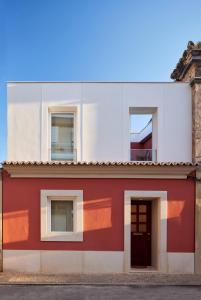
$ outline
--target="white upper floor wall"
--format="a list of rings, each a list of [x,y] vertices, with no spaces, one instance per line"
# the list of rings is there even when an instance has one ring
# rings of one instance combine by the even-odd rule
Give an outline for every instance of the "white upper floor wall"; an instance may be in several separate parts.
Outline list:
[[[76,109],[76,135],[75,146],[77,150],[77,161],[130,161],[130,138],[129,133],[130,125],[129,110],[130,108],[142,110],[143,108],[155,111],[155,116],[153,121],[154,131],[154,143],[153,147],[157,149],[157,161],[162,162],[174,161],[175,162],[191,162],[192,158],[192,122],[191,89],[187,83],[136,83],[66,82],[61,83],[15,82],[9,82],[7,94],[8,100],[8,137],[7,160],[44,161],[50,160],[50,124],[49,119],[50,111],[59,108],[69,108]]]

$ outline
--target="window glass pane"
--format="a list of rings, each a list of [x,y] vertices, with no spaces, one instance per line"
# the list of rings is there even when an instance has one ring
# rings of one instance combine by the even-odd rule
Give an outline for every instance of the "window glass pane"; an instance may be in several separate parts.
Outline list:
[[[139,222],[146,222],[147,220],[146,216],[147,217],[144,213],[144,215],[140,214],[142,215],[139,215]]]
[[[131,212],[135,213],[137,210],[137,206],[136,205],[132,205],[131,208]]]
[[[73,231],[73,201],[60,201],[55,200],[51,201],[51,231],[59,231],[66,232]]]
[[[51,159],[54,160],[73,160],[74,158],[74,114],[72,113],[56,113],[51,115]]]
[[[131,220],[132,222],[136,222],[137,218],[136,219],[137,216],[133,214],[132,216],[131,214]]]
[[[146,232],[146,224],[139,224],[139,232]]]
[[[137,230],[137,225],[135,224],[131,224],[131,232],[136,232]]]
[[[139,205],[139,212],[142,213],[146,213],[146,205]]]

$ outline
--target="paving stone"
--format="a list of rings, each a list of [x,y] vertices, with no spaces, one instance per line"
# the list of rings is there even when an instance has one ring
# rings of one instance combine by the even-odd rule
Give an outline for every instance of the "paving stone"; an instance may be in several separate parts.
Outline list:
[[[0,284],[22,284],[26,283],[35,284],[95,284],[130,285],[201,285],[201,275],[195,274],[165,274],[153,272],[144,272],[124,274],[70,274],[66,275],[42,274],[34,274],[12,273],[4,273],[4,272],[0,274]]]

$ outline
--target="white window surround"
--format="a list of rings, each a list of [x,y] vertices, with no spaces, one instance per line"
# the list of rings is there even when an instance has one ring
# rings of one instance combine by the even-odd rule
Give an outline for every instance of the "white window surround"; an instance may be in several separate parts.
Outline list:
[[[154,248],[156,256],[155,258],[156,262],[155,270],[162,272],[167,272],[168,268],[167,237],[167,191],[144,191],[130,190],[124,192],[124,272],[135,271],[131,267],[130,259],[131,253],[131,233],[130,235],[131,229],[131,199],[142,200],[151,200],[157,203],[158,208],[156,212],[156,218],[155,222],[157,227],[155,234],[156,234]],[[152,235],[153,238],[153,232]]]
[[[74,115],[74,145],[75,157],[74,161],[77,161],[77,155],[78,157],[77,150],[77,129],[77,107],[75,106],[49,106],[48,109],[48,152],[47,156],[49,161],[51,161],[51,118],[52,114],[57,113],[73,113]]]
[[[83,190],[41,190],[40,195],[41,223],[41,241],[83,241]],[[56,200],[73,201],[73,232],[51,232],[51,200]]]

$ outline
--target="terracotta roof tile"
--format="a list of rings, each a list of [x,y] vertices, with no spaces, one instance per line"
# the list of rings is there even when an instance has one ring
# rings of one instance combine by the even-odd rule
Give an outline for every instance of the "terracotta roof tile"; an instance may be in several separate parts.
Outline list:
[[[120,161],[96,161],[84,162],[86,161],[80,162],[59,161],[5,161],[1,164],[4,166],[34,166],[32,165],[37,166],[35,165],[42,166],[72,166],[197,166],[200,164],[188,162],[149,162],[141,161],[143,162],[133,161],[132,162],[128,161],[124,162]]]

